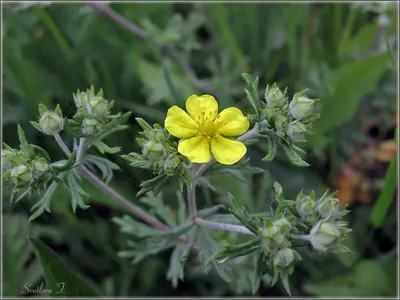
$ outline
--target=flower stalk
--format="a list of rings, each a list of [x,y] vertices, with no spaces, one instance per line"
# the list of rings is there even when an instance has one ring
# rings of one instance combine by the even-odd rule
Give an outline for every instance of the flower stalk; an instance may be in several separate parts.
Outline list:
[[[219,223],[207,220],[200,218],[196,218],[194,222],[200,226],[206,227],[214,229],[221,230],[229,232],[234,232],[251,235],[255,235],[252,232],[245,227],[240,225],[236,225],[223,223]]]

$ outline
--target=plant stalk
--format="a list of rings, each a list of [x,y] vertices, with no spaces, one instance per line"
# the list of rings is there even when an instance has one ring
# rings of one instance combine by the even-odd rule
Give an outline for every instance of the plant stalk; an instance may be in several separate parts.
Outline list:
[[[199,218],[195,218],[195,223],[201,226],[216,229],[230,232],[234,232],[251,235],[255,235],[252,232],[245,227],[240,225],[227,224],[223,223],[219,223]]]
[[[121,195],[114,190],[106,184],[94,174],[84,166],[82,164],[79,168],[81,175],[87,179],[105,194],[110,196],[117,201],[120,205],[126,209],[131,213],[143,221],[147,223],[157,229],[164,231],[170,231],[171,229],[166,225],[159,221],[149,214],[147,213],[137,206],[131,203]],[[55,139],[61,148],[67,156],[71,156],[71,152],[58,134],[54,134]],[[179,239],[187,244],[188,239],[182,235]]]

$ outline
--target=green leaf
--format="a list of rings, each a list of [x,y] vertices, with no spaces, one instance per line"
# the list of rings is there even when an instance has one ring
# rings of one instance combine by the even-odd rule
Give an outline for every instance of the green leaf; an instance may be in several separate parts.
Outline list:
[[[176,192],[178,205],[177,213],[177,217],[178,223],[183,223],[188,217],[186,202],[183,195],[181,191],[178,191]]]
[[[213,256],[215,252],[218,252],[221,248],[222,245],[213,239],[211,235],[209,234],[209,230],[201,228],[203,229],[199,229],[199,236],[200,246],[199,261],[205,264],[209,261],[209,258]],[[221,264],[214,261],[212,265],[215,271],[225,282],[229,283],[232,281],[229,275],[227,274],[228,268],[226,268],[226,263]]]
[[[48,110],[46,106],[44,104],[40,103],[38,106],[38,108],[40,116],[44,116],[42,115],[45,114]]]
[[[36,129],[40,131],[41,131],[41,127],[40,126],[37,122],[31,121],[30,120],[31,125]]]
[[[55,109],[55,113],[61,118],[62,118],[62,111],[59,105],[58,103]]]
[[[2,246],[4,260],[1,267],[3,274],[7,275],[3,277],[2,284],[3,289],[2,293],[4,297],[19,296],[27,292],[23,285],[31,283],[31,288],[38,284],[41,276],[41,271],[40,267],[36,261],[31,261],[32,252],[29,246],[29,243],[25,236],[31,233],[38,228],[29,225],[25,216],[13,213],[14,214],[4,214],[2,222],[7,225],[3,227]]]
[[[96,140],[92,140],[91,143],[93,145],[97,148],[99,152],[103,154],[108,153],[113,154],[118,153],[121,149],[121,147],[110,147],[103,142],[97,139]]]
[[[229,210],[243,225],[256,235],[258,235],[258,229],[259,227],[255,220],[257,220],[255,218],[250,216],[247,212],[244,207],[240,207],[234,200],[234,197],[230,194],[229,193],[229,197],[231,205],[230,209]]]
[[[254,267],[254,272],[251,277],[252,287],[252,293],[255,294],[258,290],[259,289],[262,278],[266,275],[268,271],[268,267],[264,259],[265,254],[261,251],[258,256],[258,260],[257,261],[255,269]]]
[[[277,142],[274,138],[270,137],[267,137],[268,143],[268,154],[261,160],[268,162],[272,161],[275,157],[277,153]]]
[[[35,154],[40,156],[46,159],[46,160],[49,164],[51,161],[51,159],[48,153],[42,148],[36,145],[31,144],[30,147],[30,148]]]
[[[164,56],[161,59],[161,63],[165,81],[170,92],[171,97],[176,101],[181,98],[177,91],[173,82],[172,81],[171,75],[166,65]]]
[[[245,68],[246,64],[244,55],[236,36],[229,23],[229,17],[228,15],[229,11],[228,6],[223,3],[213,3],[212,6],[213,20],[215,20],[217,24],[217,28],[216,33],[225,49],[230,49],[230,52],[234,58],[235,64],[239,66],[239,68]]]
[[[136,196],[136,198],[141,196],[149,192],[150,191],[152,191],[154,195],[157,195],[161,190],[162,186],[166,183],[169,178],[166,174],[160,174],[153,178],[143,182],[140,185],[141,189],[139,191]]]
[[[67,172],[67,178],[68,190],[70,191],[71,195],[71,203],[73,212],[75,213],[76,211],[77,206],[78,206],[82,209],[86,209],[90,207],[84,203],[83,197],[88,196],[88,194],[81,188],[80,183],[78,183],[79,176],[75,170],[72,170]]]
[[[84,137],[84,134],[82,133],[81,124],[71,119],[66,119],[65,122],[65,127],[68,132],[69,133],[74,137],[79,138]]]
[[[141,202],[146,204],[151,208],[151,212],[152,212],[163,220],[167,225],[171,227],[175,227],[177,225],[176,220],[172,217],[172,213],[171,208],[165,205],[163,201],[163,197],[162,193],[155,195],[151,192],[149,192],[146,196],[140,199]]]
[[[216,214],[219,210],[224,209],[226,209],[225,205],[219,204],[214,206],[198,211],[198,216],[202,218],[206,218]]]
[[[58,163],[53,163],[51,166],[53,169],[59,172],[63,172],[74,168],[79,166],[79,164],[75,164],[76,156],[76,150],[74,150],[68,158],[63,165],[61,165]]]
[[[51,200],[59,185],[55,180],[47,189],[44,195],[36,204],[32,206],[31,210],[37,210],[30,216],[29,221],[30,222],[37,218],[42,214],[45,212],[43,211],[51,212],[50,208],[50,204]]]
[[[248,86],[247,89],[244,89],[246,93],[248,99],[250,103],[253,107],[258,118],[260,115],[259,109],[261,109],[261,104],[258,93],[258,84],[259,80],[258,76],[254,81],[252,78],[249,74],[243,73],[241,74],[243,78],[247,83]]]
[[[284,287],[286,292],[287,292],[290,297],[291,295],[289,283],[289,274],[287,272],[283,271],[281,271],[280,274],[280,278],[282,283]]]
[[[75,296],[84,297],[94,297],[99,295],[92,286],[77,273],[72,270],[55,252],[42,242],[37,239],[30,238],[29,240],[42,267],[45,275],[47,288],[52,290],[52,296],[64,296],[71,297]]]
[[[170,80],[178,94],[183,95],[190,95],[193,91],[193,84],[189,76],[187,76],[180,70],[176,66],[176,65],[169,60],[164,62],[163,66],[141,59],[137,67],[140,79],[145,87],[145,91],[148,95],[147,102],[150,106],[161,102],[165,102],[172,105],[175,104],[181,104],[185,100],[175,99],[171,100],[170,88],[165,78],[165,70],[168,70]]]
[[[121,218],[116,218],[118,217],[113,218],[113,222],[119,225],[120,227],[120,231],[134,236],[136,237],[143,238],[150,237],[160,233],[160,231],[140,222],[137,221],[130,217],[130,216],[125,215]]]
[[[397,154],[393,160],[392,160],[386,173],[384,185],[378,199],[374,205],[371,216],[371,221],[372,225],[376,228],[380,228],[384,222],[390,207],[390,205],[394,199],[394,195],[396,187],[397,181],[396,171],[398,158]]]
[[[258,240],[251,240],[247,242],[237,245],[227,245],[222,249],[216,253],[214,257],[211,258],[209,262],[216,260],[224,262],[235,258],[247,255],[261,248],[261,240],[257,239]]]
[[[321,117],[315,121],[313,126],[318,129],[317,133],[309,137],[310,140],[317,140],[328,130],[336,127],[340,125],[344,122],[352,118],[356,112],[362,96],[372,91],[384,73],[390,60],[390,53],[384,53],[371,56],[345,64],[336,69],[333,74],[331,91],[334,91],[332,100],[326,100],[322,99],[322,106]],[[325,101],[333,101],[331,104]],[[374,73],[369,71],[374,69]]]
[[[362,260],[355,268],[355,269],[346,274],[316,283],[304,285],[305,291],[314,295],[326,297],[366,297],[370,296],[377,297],[393,296],[389,285],[387,276],[384,271],[381,264],[377,261],[371,260]]]
[[[29,153],[29,145],[24,132],[20,125],[18,123],[18,134],[21,147],[23,149]]]
[[[299,167],[306,167],[310,166],[307,162],[303,160],[299,154],[289,145],[288,145],[285,143],[281,143],[281,146],[284,150],[290,162],[295,165]]]
[[[108,184],[111,180],[113,176],[113,170],[120,170],[119,166],[105,158],[99,156],[91,155],[90,154],[85,156],[85,162],[91,163],[92,164],[98,168],[99,168],[102,173],[104,182]]]
[[[184,269],[185,257],[188,258],[185,255],[190,247],[189,245],[185,244],[178,244],[174,249],[171,255],[169,268],[167,272],[167,279],[171,281],[172,283],[173,288],[176,288],[178,284],[178,279],[179,279],[183,280],[184,276]]]

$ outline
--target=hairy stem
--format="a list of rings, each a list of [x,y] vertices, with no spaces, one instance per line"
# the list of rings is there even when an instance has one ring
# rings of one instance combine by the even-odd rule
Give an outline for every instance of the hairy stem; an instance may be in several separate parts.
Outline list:
[[[94,174],[84,166],[82,164],[79,168],[81,175],[87,179],[100,190],[107,195],[111,196],[114,199],[123,207],[131,213],[143,221],[157,229],[164,231],[170,231],[170,228],[147,213],[137,206],[131,203],[121,195],[114,190],[106,184]],[[61,148],[67,156],[71,156],[71,152],[58,134],[54,134],[55,139]],[[185,242],[189,242],[187,238],[182,235],[179,239]]]
[[[220,230],[231,232],[236,232],[245,234],[254,235],[252,232],[245,227],[244,226],[228,224],[223,223],[219,223],[199,218],[195,218],[195,223],[201,226]]]
[[[52,135],[54,136],[54,137],[59,146],[67,156],[70,156],[71,154],[71,152],[67,146],[63,141],[58,133],[56,133]]]
[[[84,138],[80,138],[79,141],[79,145],[78,147],[76,160],[79,162],[81,159],[83,154],[84,146],[86,139]]]
[[[187,197],[189,210],[190,216],[190,217],[194,219],[197,215],[196,197],[195,196],[196,181],[194,181],[192,187],[188,186],[190,185],[186,186],[188,187]]]

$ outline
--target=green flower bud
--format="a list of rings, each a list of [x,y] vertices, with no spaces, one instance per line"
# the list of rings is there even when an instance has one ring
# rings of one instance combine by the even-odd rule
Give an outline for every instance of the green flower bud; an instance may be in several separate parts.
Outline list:
[[[273,260],[274,265],[277,266],[284,267],[288,267],[294,260],[294,251],[288,248],[284,248],[284,249],[279,250],[276,254]]]
[[[11,177],[13,180],[16,186],[23,186],[29,183],[32,179],[33,175],[31,171],[28,167],[24,165],[19,165],[21,166],[14,167],[11,171]]]
[[[289,114],[296,119],[302,119],[306,118],[310,116],[314,113],[314,108],[316,101],[303,96],[299,96],[296,94],[291,102],[289,106]]]
[[[2,172],[6,172],[12,169],[13,167],[12,163],[10,162],[9,157],[13,155],[13,154],[11,151],[7,150],[2,150],[1,153],[1,162]]]
[[[47,112],[43,114],[39,121],[39,125],[42,132],[46,134],[51,135],[56,134],[63,130],[64,126],[64,119],[61,117],[55,112],[51,111],[47,111]]]
[[[275,128],[277,132],[277,134],[281,137],[285,137],[288,126],[287,122],[287,118],[281,115],[279,115],[275,120]]]
[[[276,84],[274,83],[275,84],[271,87],[267,86],[265,93],[265,99],[269,107],[282,107],[286,104],[288,99],[285,95],[286,93],[286,89],[282,94],[282,91],[278,88]]]
[[[335,198],[329,198],[327,199],[322,199],[322,201],[317,205],[316,210],[318,211],[322,218],[327,218],[327,217],[335,215],[339,208],[338,206],[339,202],[339,200]]]
[[[153,160],[157,161],[162,159],[165,154],[165,150],[162,144],[155,142],[151,140],[148,140],[146,144],[143,147],[143,152],[142,152],[145,157],[151,160]]]
[[[87,107],[86,106],[88,102],[88,96],[85,92],[81,92],[78,90],[77,94],[73,94],[73,98],[77,108],[83,107]]]
[[[310,199],[306,196],[300,200],[297,200],[296,203],[296,209],[299,215],[303,218],[313,214],[315,202]]]
[[[169,176],[173,176],[175,174],[176,168],[180,165],[181,161],[179,157],[177,155],[173,155],[173,156],[166,159],[164,163],[164,169],[165,173]]]
[[[272,226],[268,226],[265,228],[261,230],[261,233],[262,237],[266,238],[267,243],[264,244],[268,247],[276,247],[281,246],[285,243],[286,239],[286,234],[288,234],[292,228],[292,226],[290,222],[285,218],[280,218],[282,219],[277,220],[272,223]]]
[[[308,239],[311,243],[314,249],[322,252],[326,252],[336,247],[341,236],[341,233],[335,224],[331,222],[319,222],[311,231],[310,236],[309,234]]]
[[[37,178],[38,178],[42,175],[47,171],[48,171],[50,167],[49,166],[45,161],[45,160],[40,159],[32,162],[33,175]]]
[[[298,121],[293,121],[295,122],[292,122],[288,125],[287,134],[293,141],[298,142],[306,142],[306,138],[305,138],[307,131],[307,127],[302,123]]]
[[[108,102],[108,101],[99,96],[95,96],[91,98],[89,102],[90,106],[90,111],[92,115],[96,118],[102,118],[107,117],[109,113]]]
[[[98,128],[100,125],[100,124],[96,119],[90,118],[85,118],[82,123],[82,133],[86,135],[93,135],[99,132]]]

